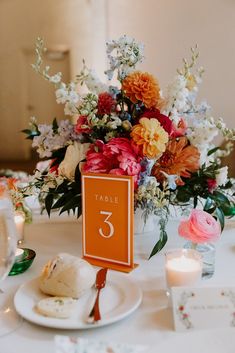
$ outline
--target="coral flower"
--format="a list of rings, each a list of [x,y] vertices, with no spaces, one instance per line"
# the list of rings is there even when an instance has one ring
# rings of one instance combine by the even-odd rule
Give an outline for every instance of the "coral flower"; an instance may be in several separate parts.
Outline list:
[[[146,72],[135,71],[127,76],[122,83],[122,89],[127,97],[134,103],[141,101],[147,108],[159,107],[161,103],[160,90],[159,85],[157,81],[153,76]]]
[[[156,158],[160,154],[165,151],[168,140],[168,135],[161,125],[157,119],[153,118],[149,119],[144,117],[139,120],[139,124],[135,125],[132,130],[131,135],[133,141],[137,146],[142,154],[150,159]]]
[[[156,177],[157,180],[161,182],[165,179],[164,173],[170,175],[178,175],[177,184],[180,185],[184,184],[180,177],[190,178],[191,174],[190,173],[199,170],[199,164],[200,154],[197,148],[188,144],[188,139],[185,137],[181,137],[177,139],[172,139],[168,144],[165,152],[158,161],[157,161],[152,170],[152,174]]]

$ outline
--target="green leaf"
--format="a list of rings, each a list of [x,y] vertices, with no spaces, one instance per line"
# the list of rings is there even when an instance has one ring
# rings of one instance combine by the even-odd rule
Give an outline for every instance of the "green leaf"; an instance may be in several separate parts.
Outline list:
[[[75,182],[81,184],[81,177],[80,166],[80,162],[79,162],[75,170]]]
[[[31,135],[31,130],[29,129],[24,129],[22,130],[21,131],[21,132],[26,134]]]
[[[205,210],[203,211],[207,211],[212,207],[213,203],[212,199],[211,199],[209,196],[206,200],[205,204],[203,209]]]
[[[221,208],[219,207],[217,207],[215,211],[215,213],[219,221],[221,226],[221,230],[223,231],[225,222],[225,219],[224,214]]]
[[[220,147],[216,147],[208,151],[207,156],[209,156],[216,152],[216,151],[220,149]]]
[[[81,208],[81,194],[75,196],[71,199],[64,205],[60,211],[60,214],[66,211],[68,211],[74,208]]]
[[[53,132],[57,132],[58,128],[58,125],[57,120],[55,117],[52,123]]]
[[[54,195],[51,193],[50,193],[46,196],[45,201],[45,207],[49,217],[50,217],[50,213],[52,206],[54,198]]]
[[[66,199],[67,199],[66,195],[62,195],[55,203],[52,207],[52,209],[56,209],[61,207],[64,206],[65,202],[66,204]]]
[[[168,238],[167,234],[165,230],[161,230],[160,235],[160,237],[158,241],[155,245],[149,257],[149,259],[156,254],[162,250],[166,243],[168,239]]]
[[[218,191],[214,191],[212,195],[211,194],[211,198],[218,202],[223,203],[227,203],[227,205],[230,205],[230,201],[229,200],[222,192]]]

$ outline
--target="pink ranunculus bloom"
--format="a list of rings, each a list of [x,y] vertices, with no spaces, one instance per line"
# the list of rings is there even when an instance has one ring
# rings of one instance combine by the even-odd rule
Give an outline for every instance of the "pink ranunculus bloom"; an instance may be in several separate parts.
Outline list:
[[[217,240],[220,236],[221,232],[221,228],[219,223],[213,218],[213,216],[204,211],[195,209],[192,211],[188,220],[182,220],[180,224],[178,229],[179,235],[194,243],[202,243],[213,242]]]

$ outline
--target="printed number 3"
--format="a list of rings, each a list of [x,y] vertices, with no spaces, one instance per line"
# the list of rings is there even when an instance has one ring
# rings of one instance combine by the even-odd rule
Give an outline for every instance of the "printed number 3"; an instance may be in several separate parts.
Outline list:
[[[100,211],[100,214],[103,215],[107,215],[107,216],[104,221],[104,223],[106,223],[109,227],[109,233],[105,235],[102,228],[99,228],[99,233],[102,237],[107,238],[109,238],[113,236],[114,232],[114,228],[113,224],[109,221],[109,219],[112,215],[112,212],[104,211]]]

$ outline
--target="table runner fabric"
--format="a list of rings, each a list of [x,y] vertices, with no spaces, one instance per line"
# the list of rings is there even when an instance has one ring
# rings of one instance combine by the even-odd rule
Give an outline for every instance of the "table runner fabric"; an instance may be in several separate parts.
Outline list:
[[[54,340],[55,344],[55,353],[147,353],[147,346],[133,345],[122,343],[106,342],[88,339],[80,338],[71,338],[67,336],[63,336],[57,335]]]

